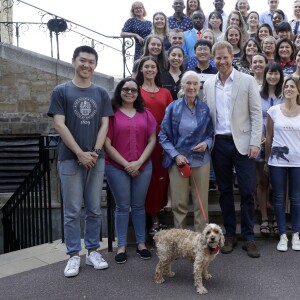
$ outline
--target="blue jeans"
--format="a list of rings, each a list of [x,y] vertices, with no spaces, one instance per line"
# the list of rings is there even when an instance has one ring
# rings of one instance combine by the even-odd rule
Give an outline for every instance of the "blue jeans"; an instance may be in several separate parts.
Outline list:
[[[152,173],[152,162],[147,162],[143,171],[141,171],[139,175],[135,177],[128,175],[127,172],[112,165],[106,165],[105,170],[107,179],[116,203],[115,220],[119,247],[127,245],[127,231],[129,219],[129,213],[131,209],[132,220],[135,232],[136,244],[145,243],[145,226],[146,221],[145,214],[145,201]]]
[[[276,219],[278,226],[278,230],[280,235],[286,233],[286,219],[285,208],[287,188],[287,181],[288,183],[288,193],[290,201],[291,213],[292,233],[299,232],[300,226],[300,167],[281,167],[269,166],[270,178],[273,190],[274,198],[274,208]]]
[[[84,203],[85,211],[85,223],[84,240],[86,249],[96,249],[100,247],[101,208],[100,203],[104,172],[104,159],[99,159],[93,168],[88,170],[79,166],[76,160],[67,160],[58,162],[58,168],[60,177],[64,208],[64,227],[66,247],[68,255],[80,252],[81,248],[81,238],[80,219],[82,203]]]
[[[254,159],[249,159],[247,155],[240,154],[236,148],[233,140],[227,139],[216,138],[212,154],[213,165],[220,194],[219,200],[227,236],[236,236],[236,220],[233,190],[232,173],[233,165],[235,168],[238,181],[241,200],[240,206],[241,212],[241,232],[244,240],[254,240],[254,234],[253,230],[254,224],[254,197],[253,199],[255,188],[255,171],[256,165]]]

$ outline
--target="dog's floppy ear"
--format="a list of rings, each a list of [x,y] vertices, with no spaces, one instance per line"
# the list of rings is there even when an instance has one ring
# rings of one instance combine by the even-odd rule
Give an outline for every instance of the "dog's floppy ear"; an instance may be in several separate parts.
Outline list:
[[[219,244],[221,248],[224,246],[225,239],[223,234],[221,231],[220,236]]]

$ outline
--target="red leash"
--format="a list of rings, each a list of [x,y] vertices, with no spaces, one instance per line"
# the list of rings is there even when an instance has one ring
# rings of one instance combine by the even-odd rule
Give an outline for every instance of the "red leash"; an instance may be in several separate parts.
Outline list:
[[[197,197],[199,201],[199,202],[202,212],[205,222],[206,224],[207,222],[207,216],[205,210],[203,206],[203,203],[198,190],[195,180],[193,176],[194,175],[191,175],[194,185],[196,191]]]
[[[177,166],[178,169],[180,173],[183,178],[187,178],[192,177],[192,178],[196,192],[197,196],[202,212],[204,219],[207,225],[207,218],[205,210],[203,206],[203,203],[200,196],[195,180],[192,174],[192,169],[189,164],[184,164],[186,165]]]

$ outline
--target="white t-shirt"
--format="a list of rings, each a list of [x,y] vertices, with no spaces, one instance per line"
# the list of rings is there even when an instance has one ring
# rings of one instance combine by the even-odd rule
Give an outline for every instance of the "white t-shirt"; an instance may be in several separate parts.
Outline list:
[[[269,116],[270,116],[274,123],[274,133],[272,145],[269,159],[268,164],[272,166],[287,167],[300,167],[300,115],[293,117],[288,117],[283,114],[280,108],[281,105],[275,105],[270,108],[267,112]]]

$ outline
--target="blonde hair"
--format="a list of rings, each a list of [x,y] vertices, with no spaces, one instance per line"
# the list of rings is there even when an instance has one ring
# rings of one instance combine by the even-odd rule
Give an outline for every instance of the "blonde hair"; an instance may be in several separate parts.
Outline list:
[[[135,18],[134,10],[135,6],[142,6],[144,11],[143,16],[145,17],[147,14],[144,6],[142,2],[138,1],[135,1],[134,3],[133,1],[130,12],[130,16],[133,18]]]

